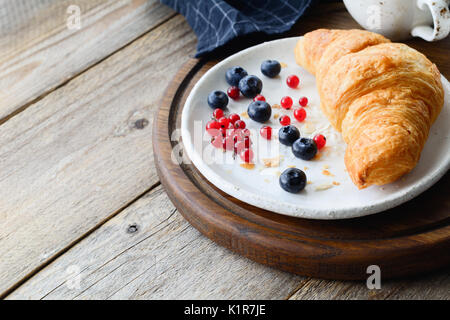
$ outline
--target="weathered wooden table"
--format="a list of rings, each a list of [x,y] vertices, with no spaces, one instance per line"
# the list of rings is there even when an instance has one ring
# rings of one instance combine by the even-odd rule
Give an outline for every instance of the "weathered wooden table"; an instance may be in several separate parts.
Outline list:
[[[325,281],[288,274],[259,265],[218,246],[202,236],[179,215],[160,185],[153,163],[151,121],[165,88],[175,73],[195,52],[196,38],[183,18],[155,0],[0,0],[0,297],[10,299],[169,299],[173,298],[262,299],[347,299],[450,298],[450,271],[446,270],[416,278],[382,282],[382,290],[368,290],[365,283]],[[300,34],[318,27],[348,28],[357,26],[340,3],[315,8],[309,16],[297,24],[291,34]],[[426,53],[450,79],[449,39],[435,43],[414,40],[407,43]],[[77,7],[81,11],[80,30],[75,18]]]

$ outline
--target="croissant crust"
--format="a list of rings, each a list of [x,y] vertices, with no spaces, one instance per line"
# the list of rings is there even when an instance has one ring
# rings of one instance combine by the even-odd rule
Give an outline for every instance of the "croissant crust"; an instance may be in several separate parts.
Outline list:
[[[362,30],[334,30],[320,29],[309,33],[299,40],[295,49],[295,56],[297,63],[315,75],[321,102],[321,108],[335,129],[342,133],[343,138],[347,145],[345,156],[345,163],[350,176],[355,185],[361,189],[374,184],[381,185],[393,182],[412,170],[416,165],[428,136],[430,128],[442,109],[444,101],[444,93],[437,67],[422,54],[406,45],[392,42],[380,35]]]

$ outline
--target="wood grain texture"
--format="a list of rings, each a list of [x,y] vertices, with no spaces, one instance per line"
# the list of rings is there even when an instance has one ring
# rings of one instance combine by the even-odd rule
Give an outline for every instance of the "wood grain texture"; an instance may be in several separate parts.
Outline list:
[[[105,224],[10,295],[8,299],[205,299],[213,298],[220,299],[282,299],[289,295],[296,287],[301,278],[297,276],[279,271],[257,264],[214,244],[189,225],[187,221],[178,213],[161,187],[157,187]],[[71,286],[74,276],[69,272],[74,265],[79,269],[81,282],[78,289]],[[134,227],[137,231],[130,233],[130,227]]]
[[[194,51],[195,37],[181,17],[177,16],[160,28],[156,29],[40,101],[0,126],[0,168],[7,168],[0,171],[0,292],[4,293],[86,233],[119,211],[125,205],[142,194],[158,181],[153,162],[150,123],[165,86],[189,53]]]
[[[316,279],[310,279],[302,282],[296,292],[289,298],[293,300],[385,300],[449,300],[450,278],[450,272],[447,270],[439,273],[410,279],[381,281],[381,289],[375,290],[369,290],[364,282],[353,282],[331,281]]]
[[[401,280],[382,281],[382,288],[378,290],[368,290],[364,281],[356,282],[334,281],[306,278],[275,270],[253,262],[229,251],[211,242],[193,228],[181,216],[168,198],[161,186],[158,186],[102,226],[12,293],[6,299],[196,299],[341,299],[366,299],[370,300],[391,299],[447,299],[450,285],[450,275],[447,271],[424,277]],[[75,280],[78,275],[80,280],[79,287],[75,286]],[[74,267],[81,272],[71,272]]]
[[[35,1],[21,0],[1,0],[0,5],[0,73],[0,123],[9,116],[22,110],[26,104],[47,93],[127,44],[167,19],[174,16],[174,12],[156,0],[42,0]],[[67,26],[68,13],[67,8],[71,5],[79,6],[81,13],[81,30],[70,30]]]

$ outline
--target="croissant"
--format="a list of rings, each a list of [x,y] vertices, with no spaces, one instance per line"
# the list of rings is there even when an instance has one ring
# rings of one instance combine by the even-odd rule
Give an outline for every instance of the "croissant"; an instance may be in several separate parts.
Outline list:
[[[321,29],[308,33],[299,40],[295,49],[296,62],[316,76],[316,81],[321,103],[321,109],[336,130],[341,133],[346,144],[345,163],[348,172],[355,185],[360,189],[373,185],[382,185],[393,182],[412,170],[416,165],[428,136],[430,128],[442,109],[444,101],[444,93],[438,69],[424,55],[404,44],[392,43],[381,35],[361,30],[334,30]]]

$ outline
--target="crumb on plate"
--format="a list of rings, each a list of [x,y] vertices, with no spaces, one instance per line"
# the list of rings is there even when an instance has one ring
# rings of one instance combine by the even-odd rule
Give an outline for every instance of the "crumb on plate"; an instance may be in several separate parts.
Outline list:
[[[249,119],[248,113],[245,111],[241,113],[241,117]]]
[[[251,170],[255,168],[255,164],[251,163],[241,163],[240,166],[245,169]]]
[[[331,184],[323,184],[318,186],[314,189],[317,191],[320,191],[327,190],[333,187],[333,185]]]
[[[268,168],[273,167],[279,167],[280,163],[280,156],[278,156],[278,157],[262,159],[264,166]]]
[[[310,122],[306,122],[302,129],[305,133],[310,134],[314,132],[315,130],[315,126],[314,124]]]

